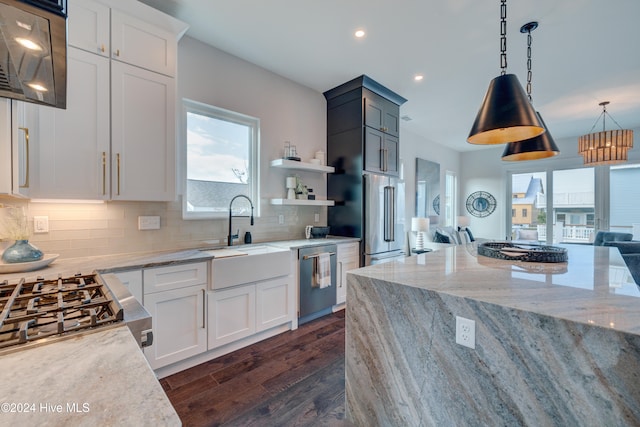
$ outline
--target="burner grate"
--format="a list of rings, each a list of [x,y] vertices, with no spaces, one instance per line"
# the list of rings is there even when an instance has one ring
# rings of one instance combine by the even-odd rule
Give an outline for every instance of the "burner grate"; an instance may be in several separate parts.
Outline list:
[[[0,284],[0,348],[21,344],[49,337],[74,333],[84,330],[122,321],[124,317],[123,310],[109,289],[96,274],[91,274],[46,280],[39,278],[33,282],[26,282],[22,279],[12,285],[6,281]]]

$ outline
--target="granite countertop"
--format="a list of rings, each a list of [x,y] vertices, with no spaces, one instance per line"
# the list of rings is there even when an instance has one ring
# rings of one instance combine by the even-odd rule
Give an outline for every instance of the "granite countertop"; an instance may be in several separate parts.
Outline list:
[[[550,316],[567,320],[599,326],[633,334],[640,335],[640,290],[634,282],[617,248],[582,245],[565,245],[570,259],[567,263],[544,263],[509,261],[500,260],[477,255],[475,244],[444,247],[439,250],[402,259],[393,263],[379,264],[354,270],[349,273],[395,284],[411,286]]]
[[[29,425],[48,426],[71,425],[100,425],[175,426],[181,422],[133,337],[125,325],[77,335],[23,350],[2,354],[1,358],[3,367],[0,373],[0,425]]]
[[[290,249],[296,249],[327,244],[332,244],[360,241],[356,238],[340,237],[330,237],[319,239],[302,239],[256,243],[249,245],[222,246],[169,251],[158,251],[116,254],[112,255],[57,259],[51,264],[45,268],[28,272],[0,274],[0,280],[16,280],[23,277],[27,280],[35,280],[40,276],[45,278],[56,277],[60,274],[64,276],[79,273],[87,274],[95,271],[106,273],[195,262],[202,261],[208,261],[214,257],[211,250],[220,249],[235,249],[240,250],[244,247],[266,245]],[[201,249],[211,249],[206,251]]]

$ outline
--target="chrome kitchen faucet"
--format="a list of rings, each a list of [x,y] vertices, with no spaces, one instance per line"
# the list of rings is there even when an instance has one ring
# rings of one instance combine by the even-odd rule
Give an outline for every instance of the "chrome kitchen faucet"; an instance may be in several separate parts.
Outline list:
[[[253,226],[254,224],[254,218],[253,214],[254,208],[253,204],[251,200],[248,196],[240,194],[242,195],[237,195],[231,199],[229,206],[229,217],[228,240],[228,246],[233,246],[233,238],[238,238],[239,236],[238,234],[234,235],[232,233],[232,219],[234,216],[232,213],[232,205],[234,201],[238,198],[242,197],[248,200],[251,206],[250,225]],[[248,217],[244,216],[237,215],[234,217]]]

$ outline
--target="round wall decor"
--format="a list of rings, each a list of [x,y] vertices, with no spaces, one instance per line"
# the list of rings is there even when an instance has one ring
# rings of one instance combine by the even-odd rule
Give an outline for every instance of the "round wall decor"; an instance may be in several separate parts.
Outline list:
[[[474,216],[479,217],[485,217],[493,213],[496,207],[496,200],[494,196],[487,192],[483,191],[478,191],[473,193],[467,198],[466,203],[466,208],[469,213]]]
[[[440,197],[439,195],[435,197],[432,203],[433,208],[434,212],[438,215],[440,215]]]

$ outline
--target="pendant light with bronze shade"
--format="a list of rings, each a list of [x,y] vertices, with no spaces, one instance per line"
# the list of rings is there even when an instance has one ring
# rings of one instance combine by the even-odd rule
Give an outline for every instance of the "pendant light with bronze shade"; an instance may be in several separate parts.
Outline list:
[[[584,159],[584,164],[589,166],[598,165],[612,165],[626,162],[628,159],[628,150],[633,148],[633,131],[624,129],[607,113],[606,106],[611,102],[605,101],[598,104],[604,109],[594,124],[589,134],[580,136],[578,142],[578,150]],[[605,126],[605,121],[607,114],[620,129],[616,130],[606,131]],[[603,128],[602,132],[591,133],[599,121],[602,116]]]
[[[545,132],[536,137],[517,142],[511,142],[507,144],[502,156],[502,161],[517,161],[536,160],[551,157],[561,153],[551,136],[539,112],[536,112],[539,120],[545,129]],[[532,70],[531,69],[531,41],[532,43],[531,31],[535,30],[538,26],[538,22],[533,21],[523,25],[520,29],[520,33],[527,33],[527,93],[530,103],[532,102],[531,91]]]
[[[467,140],[470,144],[480,144],[491,145],[519,141],[532,138],[544,132],[544,128],[518,80],[516,75],[506,73],[507,64],[506,55],[506,0],[501,0],[500,42],[501,48],[500,60],[501,68],[501,75],[493,79],[490,84]]]

